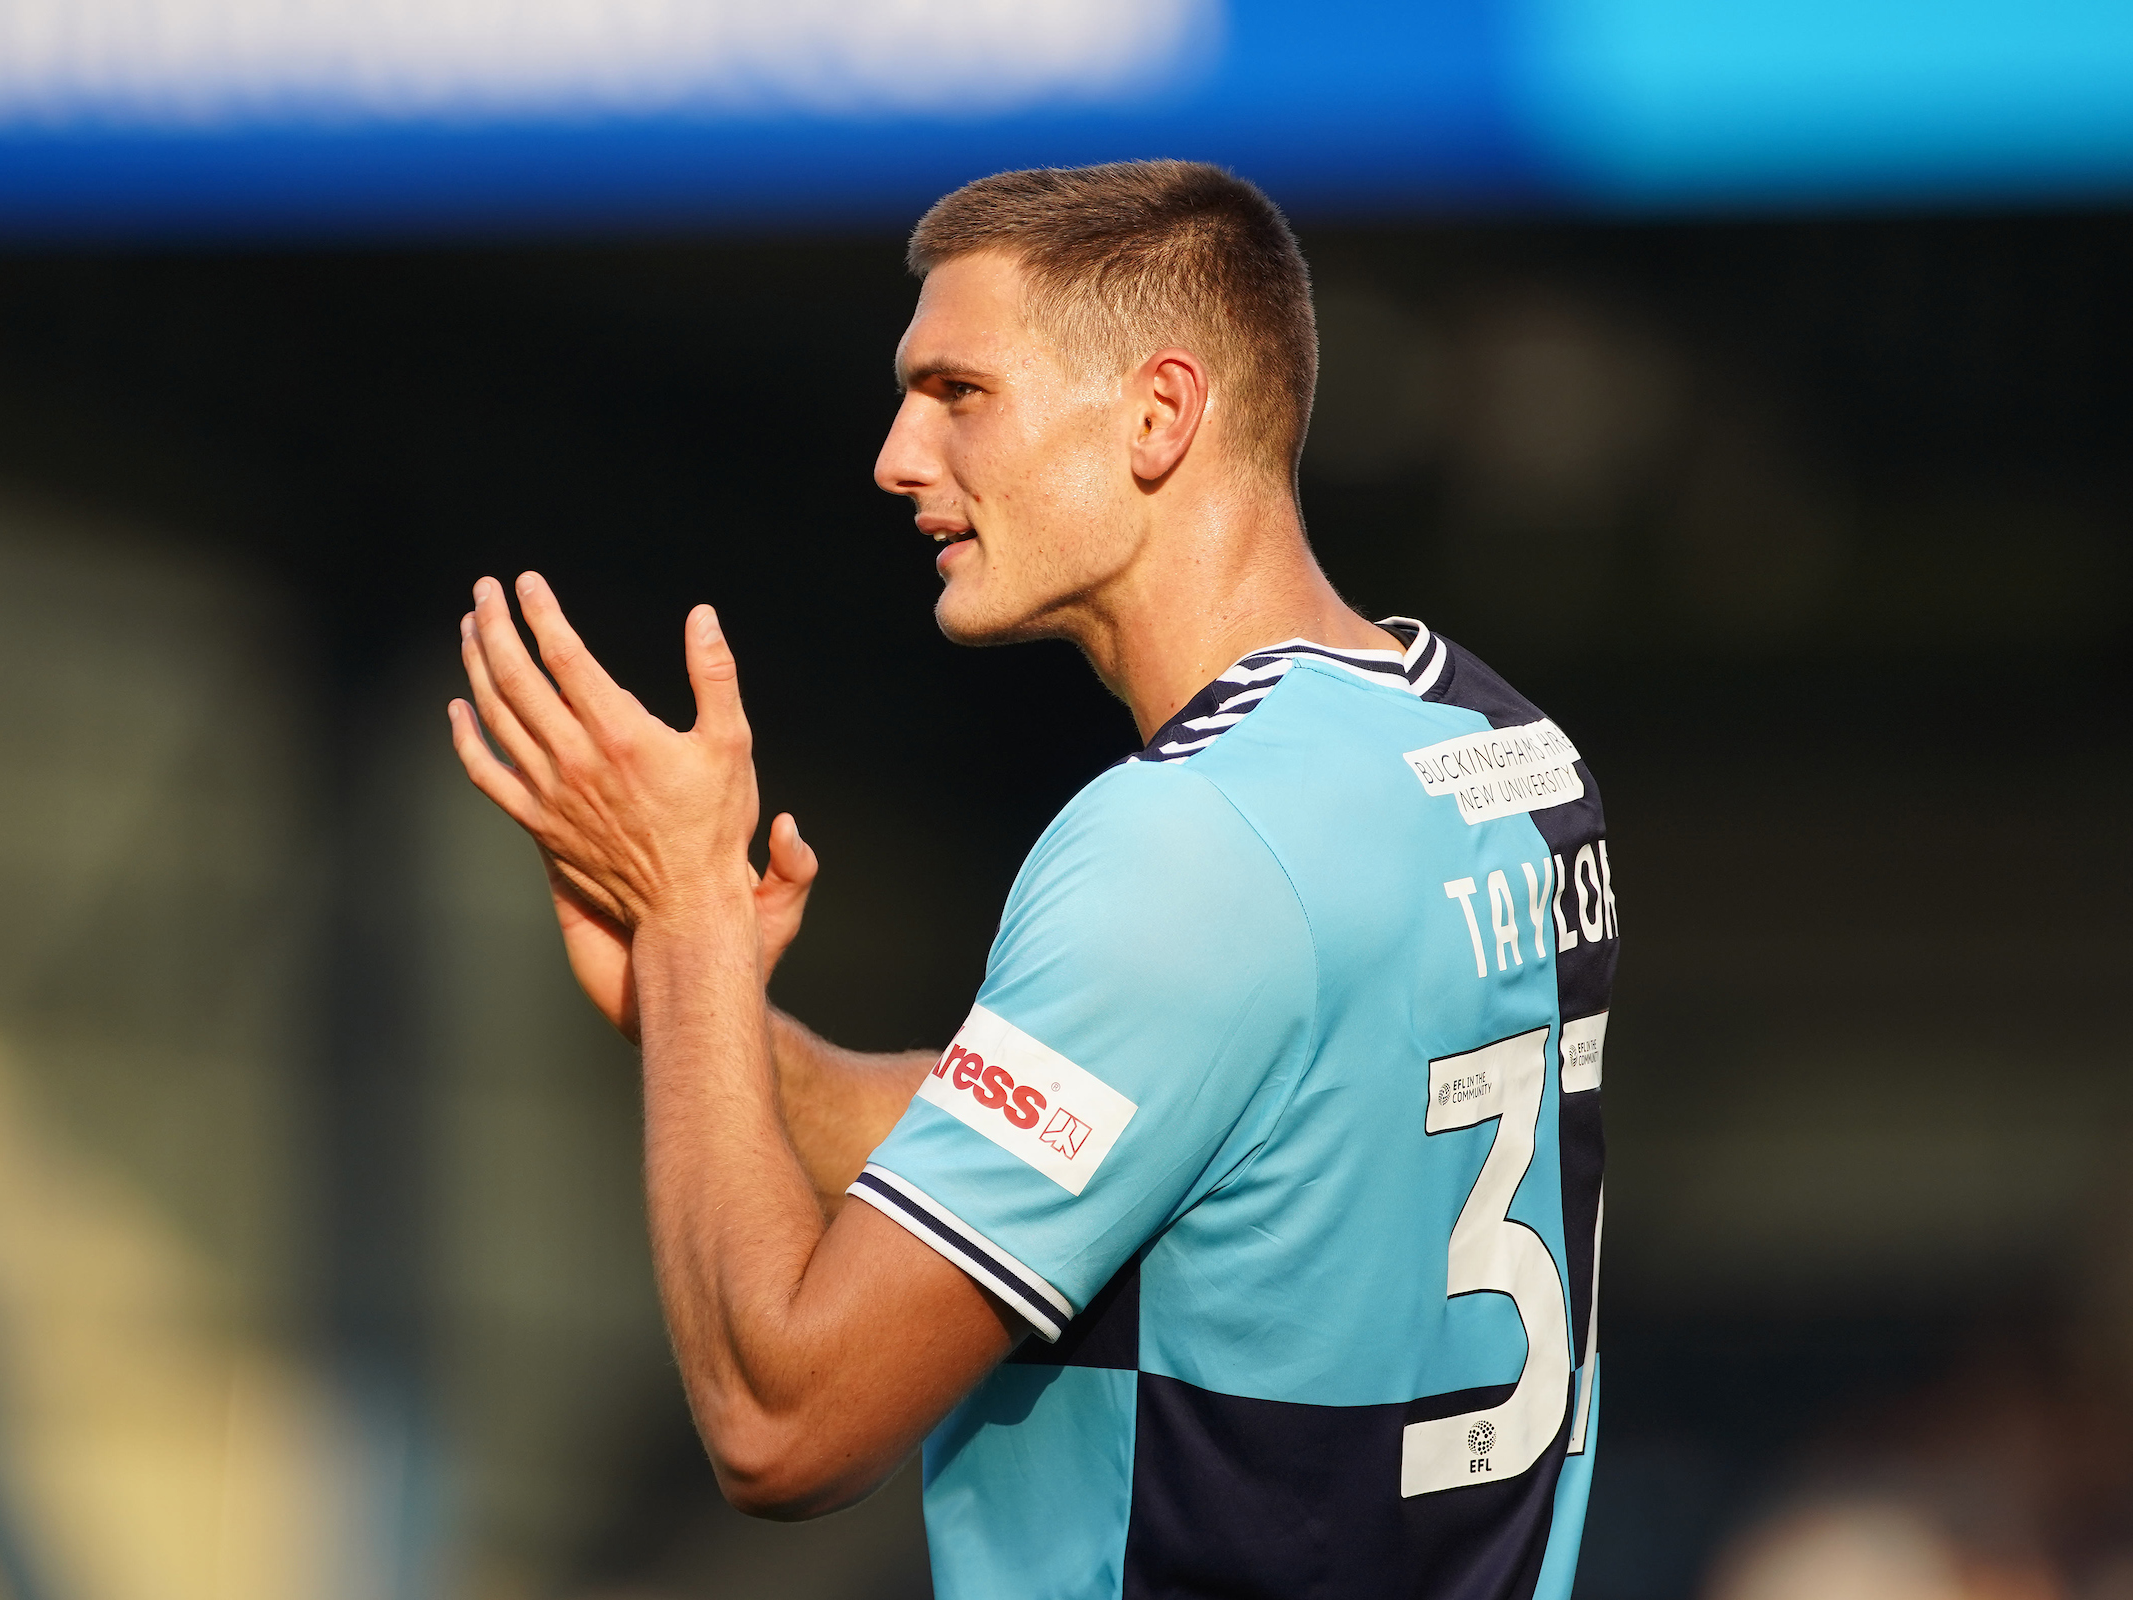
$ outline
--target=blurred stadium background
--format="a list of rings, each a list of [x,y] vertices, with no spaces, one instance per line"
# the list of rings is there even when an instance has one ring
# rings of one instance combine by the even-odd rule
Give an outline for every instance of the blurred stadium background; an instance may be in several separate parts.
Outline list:
[[[2133,1080],[2127,1076],[2127,633],[2133,594],[2133,11],[2105,0],[1755,0],[1720,8],[1673,0],[1158,0],[801,0],[758,10],[713,0],[0,0],[0,1594],[11,1600],[898,1600],[928,1592],[911,1474],[858,1510],[805,1528],[750,1524],[722,1507],[690,1431],[658,1322],[640,1228],[633,1063],[569,987],[529,848],[458,776],[442,719],[470,580],[540,566],[619,675],[680,717],[679,621],[693,600],[717,600],[741,651],[769,807],[797,810],[826,872],[779,997],[847,1044],[938,1043],[968,1003],[1012,869],[1051,811],[1133,741],[1130,723],[1064,647],[962,654],[932,630],[928,552],[868,479],[909,299],[898,234],[941,189],[1006,165],[1173,153],[1232,162],[1293,210],[1319,279],[1325,378],[1305,468],[1311,528],[1334,579],[1367,612],[1416,611],[1528,686],[1592,752],[1612,810],[1629,936],[1614,1034],[1603,1448],[1578,1595],[1593,1600],[2125,1600],[2133,1595]],[[1056,719],[1024,746],[972,758],[980,732],[1038,702]]]

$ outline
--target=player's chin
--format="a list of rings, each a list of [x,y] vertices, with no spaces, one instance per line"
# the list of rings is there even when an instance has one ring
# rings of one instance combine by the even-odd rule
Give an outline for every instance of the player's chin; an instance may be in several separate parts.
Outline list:
[[[1001,597],[984,593],[981,585],[951,580],[935,603],[935,619],[942,633],[952,643],[968,646],[986,646],[1019,643],[1042,635],[1035,626],[1031,608],[999,603]]]

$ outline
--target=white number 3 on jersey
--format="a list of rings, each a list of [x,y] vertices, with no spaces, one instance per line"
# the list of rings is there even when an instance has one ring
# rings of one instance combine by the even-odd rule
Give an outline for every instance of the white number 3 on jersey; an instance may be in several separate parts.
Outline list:
[[[1411,1496],[1515,1476],[1535,1463],[1557,1437],[1569,1401],[1570,1357],[1566,1305],[1561,1274],[1546,1244],[1532,1229],[1507,1219],[1508,1208],[1532,1161],[1545,1083],[1547,1026],[1466,1053],[1431,1062],[1426,1132],[1433,1134],[1498,1122],[1488,1156],[1451,1232],[1447,1260],[1447,1294],[1499,1293],[1512,1298],[1524,1327],[1528,1354],[1512,1395],[1494,1408],[1409,1424],[1403,1432],[1401,1494]]]

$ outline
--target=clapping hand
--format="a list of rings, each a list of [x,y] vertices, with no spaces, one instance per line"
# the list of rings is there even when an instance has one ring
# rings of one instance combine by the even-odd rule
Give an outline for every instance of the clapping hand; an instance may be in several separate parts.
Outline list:
[[[758,875],[745,856],[759,814],[749,728],[741,708],[734,660],[710,606],[695,607],[685,625],[685,653],[698,707],[697,723],[685,732],[669,728],[609,677],[571,629],[546,582],[530,572],[517,581],[520,607],[540,649],[540,665],[525,651],[500,584],[485,578],[475,588],[476,609],[461,620],[462,653],[473,697],[449,705],[455,747],[472,781],[540,846],[572,972],[603,1015],[629,1038],[638,1038],[630,943],[640,927],[664,917],[709,921],[727,938],[754,940],[765,981],[799,928],[819,863],[788,813],[774,819],[766,871]],[[503,754],[502,760],[482,737],[484,727]]]

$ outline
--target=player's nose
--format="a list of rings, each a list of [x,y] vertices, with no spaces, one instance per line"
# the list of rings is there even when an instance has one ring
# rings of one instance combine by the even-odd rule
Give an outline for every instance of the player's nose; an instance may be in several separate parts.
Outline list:
[[[891,494],[910,495],[938,485],[941,475],[938,454],[925,437],[921,422],[923,414],[917,395],[907,396],[890,428],[877,459],[873,479],[882,490]]]

